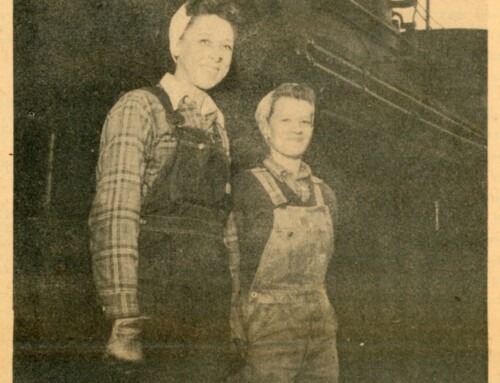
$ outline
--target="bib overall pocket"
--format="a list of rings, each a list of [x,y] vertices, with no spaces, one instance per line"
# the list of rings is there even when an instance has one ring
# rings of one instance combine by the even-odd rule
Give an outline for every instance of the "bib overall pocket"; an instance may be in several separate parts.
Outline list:
[[[209,207],[215,207],[224,203],[226,196],[226,184],[228,180],[228,161],[224,152],[214,141],[213,135],[195,128],[178,127],[176,131],[177,145],[175,159],[171,172],[170,197],[172,201],[184,201]]]

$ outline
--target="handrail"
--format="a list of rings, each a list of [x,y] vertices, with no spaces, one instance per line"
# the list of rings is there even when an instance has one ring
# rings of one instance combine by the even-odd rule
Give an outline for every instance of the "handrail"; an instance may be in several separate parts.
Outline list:
[[[359,67],[352,63],[338,56],[324,48],[316,44],[310,39],[307,43],[317,50],[334,59],[359,73],[360,73],[383,86],[415,103],[425,109],[458,126],[469,133],[480,137],[485,138],[484,136],[480,135],[475,131],[469,128],[468,125],[455,116],[451,117],[430,106],[415,98],[407,93],[379,78],[373,75],[368,71]]]
[[[393,34],[397,35],[399,39],[409,46],[415,49],[419,50],[419,48],[415,46],[415,44],[406,38],[407,37],[402,36],[400,32],[393,27],[393,25],[387,22],[354,0],[348,0],[351,4],[366,15],[371,18],[375,21],[380,24]]]
[[[387,99],[372,91],[367,87],[350,80],[344,76],[325,66],[316,62],[309,52],[306,52],[306,58],[316,67],[332,75],[353,87],[364,92],[370,96],[399,111],[404,114],[412,116],[421,122],[442,132],[460,140],[465,143],[470,144],[481,149],[487,149],[487,146],[473,141],[452,132],[436,124],[421,117],[409,110]]]
[[[358,9],[371,18],[384,26],[393,33],[399,35],[399,33],[392,25],[388,23],[384,20],[354,0],[347,0]]]

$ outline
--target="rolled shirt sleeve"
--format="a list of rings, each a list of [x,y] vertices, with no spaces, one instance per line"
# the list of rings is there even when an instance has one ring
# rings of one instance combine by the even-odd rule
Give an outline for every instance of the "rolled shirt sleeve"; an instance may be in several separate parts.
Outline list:
[[[240,259],[240,254],[237,231],[236,224],[234,218],[234,212],[231,212],[228,218],[226,226],[224,232],[224,243],[227,249],[228,256],[229,262],[229,268],[232,279],[233,285],[233,289],[232,302],[235,302],[235,300],[239,294],[240,286],[239,281]]]
[[[246,334],[244,330],[241,303],[240,272],[240,251],[239,247],[236,222],[235,221],[234,212],[231,212],[224,233],[224,242],[228,251],[229,267],[232,279],[232,286],[231,305],[229,319],[232,340],[245,341],[246,339]]]

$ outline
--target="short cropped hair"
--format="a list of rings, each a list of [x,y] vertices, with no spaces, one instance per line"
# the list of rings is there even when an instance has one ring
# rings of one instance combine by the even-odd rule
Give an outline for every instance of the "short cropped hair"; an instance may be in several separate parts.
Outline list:
[[[270,109],[267,118],[269,120],[273,113],[275,104],[280,98],[285,97],[293,98],[299,100],[303,100],[309,102],[314,108],[316,101],[316,96],[314,90],[306,84],[298,83],[283,83],[275,89],[272,95]]]
[[[233,0],[188,0],[186,3],[186,12],[188,16],[191,16],[191,20],[186,28],[187,30],[198,16],[209,15],[216,15],[230,23],[235,31],[241,22],[241,18],[239,9]]]
[[[286,97],[305,101],[311,104],[315,110],[316,95],[314,91],[309,85],[293,83],[284,83],[268,93],[265,97],[261,99],[257,106],[255,113],[255,119],[260,130],[267,142],[267,137],[270,118],[273,115],[276,102],[281,98]]]

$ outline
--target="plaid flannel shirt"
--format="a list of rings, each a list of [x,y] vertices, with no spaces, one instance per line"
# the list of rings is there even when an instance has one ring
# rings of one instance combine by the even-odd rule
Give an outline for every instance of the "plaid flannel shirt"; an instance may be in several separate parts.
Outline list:
[[[143,199],[153,184],[160,170],[174,161],[176,142],[172,135],[172,128],[167,122],[164,109],[159,100],[149,92],[144,90],[134,90],[122,96],[109,113],[104,124],[100,145],[100,154],[96,171],[96,193],[89,220],[94,278],[100,302],[108,318],[120,318],[135,317],[140,315],[137,299],[138,236],[139,232],[141,207]],[[229,147],[222,114],[213,101],[205,92],[199,91],[195,94],[189,94],[177,83],[172,75],[166,74],[159,83],[167,92],[175,111],[187,95],[201,107],[196,110],[187,108],[182,112],[188,122],[198,112],[219,122],[224,147],[229,156]]]

